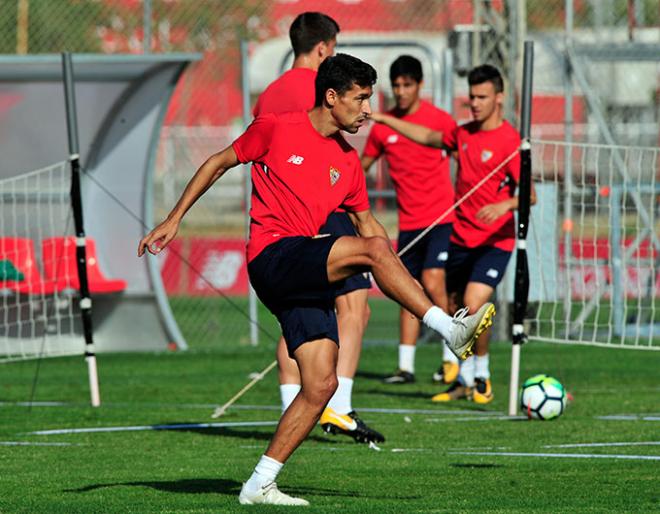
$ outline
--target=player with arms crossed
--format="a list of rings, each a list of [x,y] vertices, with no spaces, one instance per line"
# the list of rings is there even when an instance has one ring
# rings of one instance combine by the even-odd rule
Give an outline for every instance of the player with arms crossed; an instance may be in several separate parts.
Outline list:
[[[138,256],[147,251],[156,255],[175,237],[182,218],[195,201],[230,169],[241,163],[254,162],[261,172],[252,174],[253,182],[250,235],[247,246],[248,271],[251,283],[262,301],[280,322],[290,356],[297,362],[301,376],[301,391],[283,414],[271,442],[248,481],[243,484],[239,497],[241,504],[309,505],[307,501],[287,495],[278,489],[275,479],[286,461],[312,430],[337,387],[336,369],[338,349],[338,337],[334,301],[334,285],[355,274],[370,271],[383,292],[442,334],[459,357],[465,358],[480,335],[492,322],[494,307],[489,303],[472,316],[464,314],[452,318],[429,300],[395,254],[384,229],[370,212],[365,180],[357,153],[338,132],[356,133],[371,113],[369,101],[376,78],[375,69],[355,57],[340,54],[323,61],[317,74],[315,107],[310,111],[258,117],[231,146],[209,157],[190,180],[181,197],[166,219],[139,242]],[[347,210],[359,236],[318,236],[319,230],[331,212],[341,206]]]
[[[452,133],[444,133],[406,122],[390,116],[377,114],[372,117],[420,143],[438,148],[447,147],[454,152],[459,164],[456,185],[456,198],[460,199],[485,177],[513,154],[513,158],[456,208],[456,220],[454,224],[446,269],[451,312],[462,306],[474,312],[488,302],[504,273],[515,244],[515,231],[513,211],[518,208],[518,197],[514,194],[520,171],[519,153],[520,135],[502,116],[504,84],[499,70],[491,65],[482,65],[471,70],[468,76],[470,108],[474,120],[459,127]],[[463,363],[459,378],[444,392],[434,396],[433,401],[442,402],[464,398],[483,404],[491,402],[493,397],[490,375],[488,347],[490,332],[484,331],[475,347],[475,356]],[[534,189],[532,188],[531,204],[536,202]]]
[[[326,432],[345,434],[360,442],[384,442],[384,437],[361,420],[352,407],[352,388],[360,356],[363,336],[369,316],[367,299],[370,280],[360,273],[347,278],[342,287],[337,288],[335,304],[339,334],[341,342],[337,365],[338,387],[319,421]],[[290,26],[289,35],[294,54],[294,61],[291,68],[267,87],[258,99],[253,110],[255,117],[269,113],[278,114],[288,112],[313,109],[315,101],[315,80],[318,68],[323,61],[334,53],[339,26],[331,17],[319,12],[306,12],[297,16]],[[284,337],[280,337],[277,348],[277,354],[282,410],[286,410],[301,389],[301,379],[297,364],[288,354]],[[352,223],[345,212],[336,212],[331,214],[320,232],[336,235],[356,235]]]
[[[402,136],[386,125],[375,124],[370,132],[361,160],[365,173],[382,154],[386,157],[397,200],[399,229],[398,246],[399,252],[414,240],[452,205],[454,193],[451,181],[448,155],[443,151],[422,145]],[[423,72],[421,62],[412,56],[402,54],[390,66],[390,81],[396,105],[388,114],[399,119],[418,124],[443,133],[452,133],[456,124],[450,115],[420,98],[420,93],[423,83]],[[447,311],[447,297],[445,281],[445,266],[448,256],[449,240],[454,216],[452,212],[405,253],[400,258],[412,276],[418,280],[433,303]],[[400,315],[399,369],[383,381],[394,384],[415,382],[414,356],[421,325],[418,320],[402,307]],[[459,370],[458,359],[445,345],[442,366],[434,376],[435,380],[450,384],[458,377]]]

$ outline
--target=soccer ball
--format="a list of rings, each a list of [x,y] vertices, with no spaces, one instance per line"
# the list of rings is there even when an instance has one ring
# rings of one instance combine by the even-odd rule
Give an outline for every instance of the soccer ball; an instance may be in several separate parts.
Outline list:
[[[559,417],[563,412],[566,406],[566,391],[560,382],[554,378],[544,374],[540,374],[527,379],[524,383],[521,390],[521,408],[526,412],[529,419],[549,420]]]

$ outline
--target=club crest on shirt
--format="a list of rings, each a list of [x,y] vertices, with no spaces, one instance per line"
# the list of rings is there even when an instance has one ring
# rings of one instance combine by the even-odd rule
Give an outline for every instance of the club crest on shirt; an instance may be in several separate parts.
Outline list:
[[[489,150],[483,150],[481,154],[481,158],[482,162],[486,162],[493,156],[493,152]]]
[[[398,135],[394,134],[392,134],[388,136],[386,141],[387,141],[388,144],[393,144],[397,142],[399,138]]]
[[[334,186],[338,181],[340,179],[341,173],[339,170],[331,166],[329,170],[330,180],[331,186]]]

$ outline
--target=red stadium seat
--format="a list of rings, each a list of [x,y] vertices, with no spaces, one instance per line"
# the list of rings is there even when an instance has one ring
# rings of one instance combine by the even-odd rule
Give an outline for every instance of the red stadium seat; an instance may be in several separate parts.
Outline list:
[[[76,244],[74,236],[43,239],[42,244],[42,255],[45,274],[47,278],[56,282],[61,289],[79,290],[79,284],[76,261]],[[126,281],[119,279],[109,279],[104,276],[99,266],[94,239],[87,238],[86,243],[87,269],[89,289],[90,293],[110,293],[123,291],[126,287]]]
[[[10,291],[32,295],[46,294],[48,295],[60,290],[57,283],[51,280],[44,280],[41,275],[38,268],[35,254],[33,240],[25,238],[18,238],[6,237],[0,239],[0,261],[9,261],[17,271],[23,274],[23,280],[6,280],[4,276],[0,280],[0,291],[6,292]]]

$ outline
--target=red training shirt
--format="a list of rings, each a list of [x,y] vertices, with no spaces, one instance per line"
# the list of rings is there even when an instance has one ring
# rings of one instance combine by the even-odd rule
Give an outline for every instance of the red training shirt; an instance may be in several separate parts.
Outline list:
[[[389,172],[396,192],[399,220],[399,230],[408,230],[423,229],[429,226],[444,213],[453,204],[454,192],[450,175],[449,158],[443,150],[433,148],[416,143],[383,124],[375,124],[370,133],[362,155],[377,158],[384,154],[389,166]],[[454,131],[457,126],[451,115],[422,100],[419,107],[415,113],[399,117],[406,121],[424,126],[446,134]],[[454,213],[452,211],[439,223],[450,223],[454,221]],[[396,110],[392,109],[389,114],[396,116]]]
[[[468,123],[457,128],[453,134],[448,134],[445,138],[446,145],[457,150],[459,166],[456,184],[456,200],[460,199],[481,180],[506,160],[509,155],[515,152],[515,156],[504,166],[480,187],[456,209],[456,221],[453,226],[451,241],[461,246],[472,248],[483,246],[492,246],[511,252],[515,244],[515,230],[514,215],[511,210],[490,225],[476,219],[476,214],[485,205],[501,202],[514,196],[520,173],[520,159],[518,151],[521,139],[517,131],[505,120],[499,128],[492,130],[480,130],[475,122]]]
[[[340,206],[352,212],[361,212],[369,209],[365,177],[362,171],[357,153],[339,133],[324,138],[312,125],[306,111],[278,115],[270,114],[258,117],[232,145],[240,162],[253,162],[252,183],[250,237],[247,246],[247,258],[250,262],[267,246],[286,236],[315,236],[326,221],[329,214]]]
[[[295,68],[287,71],[266,88],[259,97],[253,109],[253,114],[255,118],[261,115],[271,113],[279,114],[286,112],[294,112],[313,109],[315,101],[315,81],[317,72],[307,68]]]

